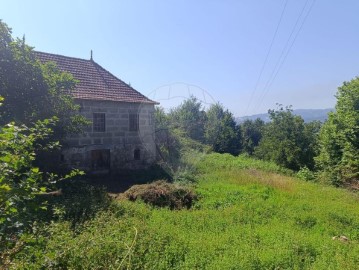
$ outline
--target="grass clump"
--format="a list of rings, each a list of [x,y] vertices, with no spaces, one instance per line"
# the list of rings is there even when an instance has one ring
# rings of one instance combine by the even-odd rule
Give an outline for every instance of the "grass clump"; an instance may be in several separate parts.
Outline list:
[[[141,200],[151,205],[161,207],[168,207],[171,209],[175,209],[190,208],[197,199],[197,197],[194,192],[190,188],[171,183],[161,180],[148,184],[138,185],[133,186],[124,193],[124,197],[132,201]]]

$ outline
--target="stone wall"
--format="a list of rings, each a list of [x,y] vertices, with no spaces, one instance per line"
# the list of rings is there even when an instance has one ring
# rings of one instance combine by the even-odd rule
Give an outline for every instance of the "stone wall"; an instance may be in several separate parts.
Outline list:
[[[75,167],[87,171],[94,171],[115,172],[124,169],[134,169],[145,168],[154,163],[156,157],[154,112],[154,105],[150,104],[101,101],[80,100],[76,102],[81,106],[80,113],[90,121],[91,125],[85,130],[84,134],[69,137],[63,152],[62,160],[70,167]],[[105,132],[94,132],[92,122],[94,113],[105,113]],[[138,114],[139,118],[139,131],[129,131],[129,114]],[[103,164],[109,161],[108,168]],[[98,163],[95,159],[99,159]],[[137,157],[135,152],[137,150]]]

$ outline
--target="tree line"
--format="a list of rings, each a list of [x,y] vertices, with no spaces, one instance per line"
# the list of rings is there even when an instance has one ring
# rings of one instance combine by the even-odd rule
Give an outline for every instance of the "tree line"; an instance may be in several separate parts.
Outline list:
[[[236,123],[234,115],[220,103],[212,104],[209,108],[205,109],[199,100],[193,96],[184,101],[178,106],[167,112],[159,106],[156,110],[156,124],[157,130],[166,130],[172,134],[179,130],[184,135],[193,140],[209,146],[214,151],[220,153],[229,153],[233,155],[245,154],[260,159],[272,161],[281,166],[297,172],[301,170],[310,174],[306,177],[312,179],[316,178],[337,186],[348,185],[358,185],[359,175],[359,78],[356,78],[338,88],[337,101],[334,112],[329,113],[327,121],[323,123],[316,121],[306,123],[301,116],[294,115],[291,106],[285,107],[278,105],[278,109],[268,110],[270,120],[267,124],[262,119],[247,120],[240,124]]]

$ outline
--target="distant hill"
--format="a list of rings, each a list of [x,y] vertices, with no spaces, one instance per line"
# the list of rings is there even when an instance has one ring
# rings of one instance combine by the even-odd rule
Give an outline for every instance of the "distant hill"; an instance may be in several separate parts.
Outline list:
[[[299,115],[303,118],[305,122],[310,122],[316,120],[323,122],[327,120],[327,115],[329,112],[335,110],[330,108],[328,109],[301,109],[293,110],[294,115]],[[250,120],[254,120],[258,118],[259,118],[266,122],[269,122],[270,120],[268,113],[263,113],[265,114],[258,114],[249,116],[237,117],[236,119],[237,123],[241,123],[248,119]]]

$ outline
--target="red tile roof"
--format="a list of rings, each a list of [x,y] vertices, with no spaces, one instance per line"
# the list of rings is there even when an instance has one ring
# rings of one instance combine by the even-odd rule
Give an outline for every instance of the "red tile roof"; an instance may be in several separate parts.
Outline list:
[[[72,93],[73,93],[74,98],[78,99],[99,100],[116,101],[138,103],[147,103],[156,104],[158,103],[149,99],[115,76],[92,60],[88,60],[41,52],[34,51],[35,56],[42,62],[46,62],[51,61],[56,63],[58,68],[62,71],[65,71],[70,73],[79,81]]]

